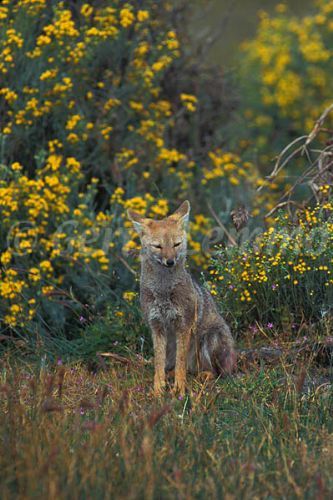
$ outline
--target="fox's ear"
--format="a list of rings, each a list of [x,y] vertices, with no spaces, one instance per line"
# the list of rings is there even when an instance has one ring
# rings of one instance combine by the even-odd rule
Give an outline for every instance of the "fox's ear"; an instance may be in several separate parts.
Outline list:
[[[143,232],[143,226],[145,219],[143,216],[131,209],[128,209],[127,212],[128,217],[131,221],[133,224],[135,230],[140,234]]]
[[[181,222],[185,225],[187,224],[189,220],[190,208],[190,204],[188,200],[185,200],[181,205],[170,217],[171,218],[175,220],[177,220]]]

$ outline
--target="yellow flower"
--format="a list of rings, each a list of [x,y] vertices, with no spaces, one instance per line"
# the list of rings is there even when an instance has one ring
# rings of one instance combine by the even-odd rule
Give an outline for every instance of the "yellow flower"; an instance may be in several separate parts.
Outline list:
[[[19,162],[14,162],[11,166],[12,170],[15,171],[21,171],[23,167],[22,166]]]
[[[285,13],[287,9],[287,5],[283,3],[278,4],[275,8],[276,10],[276,12],[281,13]]]
[[[150,16],[148,11],[146,10],[139,10],[137,14],[137,18],[139,22],[143,22],[149,19]]]
[[[80,162],[73,157],[68,157],[66,161],[66,166],[71,172],[75,172],[76,173],[80,172],[81,165]]]
[[[66,127],[67,130],[72,130],[76,127],[77,123],[81,120],[81,116],[77,114],[76,115],[72,115],[67,122]]]
[[[22,307],[21,306],[17,304],[13,304],[10,308],[11,313],[13,314],[17,314],[21,312],[22,311]]]
[[[36,282],[40,281],[41,277],[40,272],[38,268],[32,267],[34,268],[30,268],[29,273],[29,277],[30,281],[35,282]]]
[[[131,302],[134,300],[137,294],[135,292],[129,291],[127,291],[123,293],[123,297],[126,301]]]
[[[45,260],[41,262],[40,263],[40,269],[45,272],[49,273],[53,271],[53,269],[52,265],[50,261]]]
[[[197,97],[191,94],[182,93],[181,95],[180,93],[180,97],[182,101],[188,101],[194,103],[195,105],[198,101]]]
[[[7,315],[5,315],[4,318],[4,322],[10,326],[13,327],[15,327],[17,323],[17,320],[15,316]]]
[[[93,11],[93,7],[87,3],[85,4],[83,4],[80,11],[81,13],[84,17],[90,17]]]
[[[159,155],[159,160],[163,160],[167,162],[166,163],[170,164],[174,162],[178,162],[184,159],[185,159],[185,155],[181,153],[180,153],[175,149],[167,150],[169,149],[163,148],[162,148]]]
[[[47,70],[43,72],[40,76],[40,80],[43,81],[45,80],[54,78],[57,74],[58,73],[58,69],[54,68],[56,69],[51,70]]]
[[[77,134],[75,133],[70,133],[67,137],[67,139],[69,143],[73,143],[73,144],[78,142],[79,140],[79,138]]]
[[[0,260],[3,265],[8,265],[10,262],[12,258],[11,252],[8,250],[1,254],[1,256]]]
[[[127,8],[123,8],[120,12],[120,24],[125,28],[127,28],[132,25],[135,19],[134,15],[131,10]]]

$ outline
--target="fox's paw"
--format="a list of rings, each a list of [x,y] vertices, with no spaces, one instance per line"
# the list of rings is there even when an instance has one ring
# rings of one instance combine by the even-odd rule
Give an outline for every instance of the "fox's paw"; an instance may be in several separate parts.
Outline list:
[[[199,372],[197,377],[199,381],[203,383],[208,381],[211,380],[215,379],[215,378],[214,374],[210,371],[202,371],[200,372]]]
[[[177,381],[176,379],[174,386],[172,390],[173,395],[176,396],[185,396],[186,390],[186,385],[185,381]]]
[[[160,383],[155,383],[154,386],[153,393],[155,397],[160,397],[164,394],[165,390],[165,385]]]

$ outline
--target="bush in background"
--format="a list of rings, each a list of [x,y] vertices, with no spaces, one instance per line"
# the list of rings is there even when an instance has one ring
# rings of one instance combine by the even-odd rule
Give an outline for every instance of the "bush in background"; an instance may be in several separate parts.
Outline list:
[[[208,196],[218,212],[225,210],[225,200],[229,198],[229,205],[245,199],[250,206],[260,178],[255,165],[221,147],[215,127],[217,118],[227,115],[224,97],[213,90],[222,85],[221,75],[212,83],[214,70],[196,68],[190,54],[182,50],[178,27],[184,20],[187,10],[171,8],[168,2],[143,1],[138,8],[137,2],[102,1],[94,6],[86,2],[31,1],[18,2],[7,0],[0,7],[0,59],[1,167],[0,176],[1,256],[1,325],[6,330],[33,334],[44,338],[65,333],[71,339],[103,314],[109,305],[118,313],[120,304],[135,303],[133,284],[138,264],[127,257],[138,250],[138,240],[125,215],[129,207],[153,217],[163,217],[186,197],[193,200],[190,246],[193,264],[202,267],[208,261],[200,245],[213,224],[206,203]]]
[[[278,4],[275,15],[270,15],[265,11],[260,12],[259,26],[255,38],[245,43],[243,47],[244,54],[241,60],[241,81],[243,101],[241,111],[246,120],[244,124],[244,132],[250,140],[251,147],[258,149],[260,166],[266,172],[270,169],[269,161],[293,139],[308,133],[312,130],[314,123],[325,109],[332,103],[331,81],[332,77],[332,69],[330,63],[333,40],[333,3],[329,0],[316,0],[312,13],[307,13],[302,17],[291,16],[286,3]],[[297,164],[294,163],[291,175],[297,174]],[[328,129],[332,124],[332,118],[327,123]],[[328,137],[324,132],[321,139]]]
[[[139,244],[137,236],[126,219],[126,208],[132,208],[151,217],[163,217],[187,197],[191,200],[193,209],[189,244],[191,264],[197,271],[207,267],[210,246],[217,240],[211,231],[217,223],[220,228],[230,225],[230,210],[243,203],[251,213],[249,230],[255,228],[262,216],[273,207],[279,195],[280,181],[263,179],[253,156],[254,145],[263,152],[276,152],[276,136],[282,143],[294,133],[287,132],[305,124],[304,117],[312,119],[328,97],[318,91],[315,83],[304,76],[302,83],[309,94],[309,112],[293,96],[283,108],[277,80],[268,84],[267,71],[279,74],[284,82],[288,64],[294,64],[296,35],[288,37],[283,30],[292,28],[281,7],[276,19],[263,15],[257,38],[248,45],[244,82],[248,82],[249,96],[256,90],[246,114],[254,123],[251,149],[241,126],[235,133],[232,141],[238,148],[230,150],[224,124],[229,125],[236,98],[219,69],[208,67],[192,51],[185,32],[190,8],[185,1],[173,8],[167,1],[122,2],[115,0],[104,0],[93,5],[84,2],[32,0],[21,1],[5,0],[0,6],[0,113],[2,117],[0,136],[0,262],[1,326],[4,332],[44,342],[51,337],[76,339],[86,353],[94,344],[98,350],[118,339],[117,332],[133,331],[133,339],[127,342],[136,349],[146,334],[142,326],[133,328],[137,312],[136,287],[138,264],[131,256],[138,254]],[[282,68],[274,66],[282,37],[290,53]],[[316,33],[328,34],[330,28],[312,19],[303,23]],[[235,277],[242,283],[242,260],[230,273],[231,286]],[[321,1],[318,8],[328,22],[331,14],[330,3]],[[301,110],[301,119],[295,120],[292,110]],[[261,60],[266,45],[271,57]],[[322,61],[311,60],[314,71]],[[263,99],[269,85],[271,100]],[[103,323],[109,334],[102,338]],[[247,79],[246,71],[256,78]],[[293,89],[288,85],[286,96]]]
[[[257,323],[264,325],[268,331],[273,329],[287,333],[297,332],[302,323],[317,322],[325,317],[332,317],[333,288],[333,206],[332,200],[298,212],[296,219],[282,210],[275,219],[275,225],[255,237],[253,241],[248,241],[238,246],[231,246],[217,252],[215,266],[211,271],[211,279],[210,287],[213,294],[217,295],[223,311],[231,317],[235,326],[239,328],[254,328]]]

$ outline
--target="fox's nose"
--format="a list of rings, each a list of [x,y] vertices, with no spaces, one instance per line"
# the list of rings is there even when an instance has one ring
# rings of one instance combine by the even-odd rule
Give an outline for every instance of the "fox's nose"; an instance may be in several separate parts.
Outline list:
[[[174,259],[167,259],[166,263],[168,267],[172,267],[173,266],[175,262]]]

